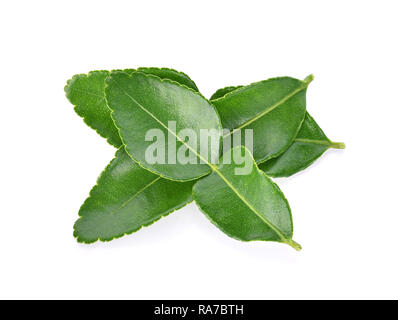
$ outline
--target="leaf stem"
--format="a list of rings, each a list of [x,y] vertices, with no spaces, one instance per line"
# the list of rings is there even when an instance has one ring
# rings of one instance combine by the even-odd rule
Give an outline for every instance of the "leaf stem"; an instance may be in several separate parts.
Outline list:
[[[345,149],[345,143],[341,142],[332,142],[330,146],[331,148],[340,149]]]
[[[300,244],[299,244],[293,240],[286,240],[288,241],[284,242],[293,248],[297,251],[301,251],[302,248]]]
[[[306,85],[307,86],[314,80],[314,76],[315,75],[311,74],[310,75],[306,77],[303,81]]]

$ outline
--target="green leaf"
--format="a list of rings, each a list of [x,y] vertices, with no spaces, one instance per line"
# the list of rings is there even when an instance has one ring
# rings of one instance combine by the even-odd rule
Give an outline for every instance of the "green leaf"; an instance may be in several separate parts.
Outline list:
[[[91,190],[90,195],[83,204],[79,212],[80,217],[76,222],[74,228],[74,235],[79,242],[90,243],[100,240],[107,241],[135,232],[144,226],[148,226],[161,218],[182,207],[192,201],[191,193],[193,182],[177,182],[164,179],[142,168],[131,159],[122,147],[116,152],[116,156],[100,176],[95,187]]]
[[[283,154],[276,158],[270,160],[259,165],[260,169],[269,175],[275,177],[288,177],[308,167],[327,150],[330,148],[336,148],[341,149],[345,148],[344,143],[338,143],[330,141],[312,117],[307,112],[305,119],[297,136],[292,145]]]
[[[79,74],[74,76],[68,81],[65,87],[65,92],[68,99],[75,107],[76,113],[81,116],[87,125],[97,131],[99,135],[107,139],[110,144],[118,148],[122,143],[118,131],[113,122],[110,115],[110,111],[106,103],[105,94],[105,79],[110,75],[110,71],[93,71],[86,74]],[[164,68],[138,68],[142,72],[155,75],[163,79],[170,79],[198,91],[194,82],[185,74],[172,69]],[[130,69],[126,69],[122,71],[130,74],[136,70]]]
[[[135,71],[131,75],[121,72],[112,72],[111,76],[107,78],[106,95],[108,105],[112,111],[112,116],[114,120],[127,151],[133,159],[149,170],[169,179],[181,181],[195,179],[210,173],[210,168],[207,163],[208,158],[202,149],[196,151],[196,146],[200,147],[199,139],[202,130],[212,130],[215,141],[219,144],[221,139],[222,129],[216,110],[207,100],[198,93],[173,81]],[[164,142],[157,151],[158,159],[149,162],[147,152],[154,143],[148,136],[149,130],[160,132],[164,139],[160,136],[156,142]],[[168,151],[173,149],[177,151],[185,149],[194,155],[194,161],[184,164],[175,160],[175,153]],[[180,131],[187,128],[191,129],[196,137],[195,141],[184,138]],[[213,157],[213,161],[217,161],[219,149],[211,148],[208,154]],[[175,129],[170,125],[170,121],[174,121]],[[164,154],[163,160],[159,152]]]
[[[259,163],[280,155],[291,145],[299,130],[305,115],[306,109],[306,90],[308,85],[314,77],[310,76],[303,81],[288,77],[274,78],[256,83],[233,90],[226,95],[212,101],[218,112],[224,128],[231,130],[231,134],[241,129],[253,129],[254,148],[253,153],[255,160]],[[244,139],[244,130],[242,133],[242,139]]]
[[[300,245],[292,240],[293,226],[290,207],[285,197],[275,183],[257,167],[250,152],[242,146],[238,146],[225,153],[220,163],[224,163],[225,156],[232,160],[230,164],[224,164],[215,167],[212,174],[199,180],[193,187],[193,197],[200,208],[211,222],[232,238],[244,241],[262,240],[267,241],[274,241],[288,244],[297,250],[301,249]],[[235,161],[244,153],[244,163],[253,163],[250,175],[237,175],[235,169],[241,166]]]
[[[274,177],[288,177],[308,167],[328,149],[331,148],[344,149],[345,147],[344,143],[332,142],[326,137],[322,130],[308,112],[307,112],[300,129],[294,141],[284,153],[277,157],[260,164],[259,167],[267,174]],[[216,91],[211,98],[211,100],[219,98],[243,86],[230,86]]]
[[[68,80],[65,89],[66,95],[68,99],[75,107],[75,112],[81,117],[87,125],[97,131],[98,134],[106,139],[113,146],[118,147],[122,144],[117,130],[110,116],[110,111],[107,106],[104,92],[105,80],[108,75],[109,77],[109,71],[92,71],[86,75],[84,74],[75,75],[72,79]]]

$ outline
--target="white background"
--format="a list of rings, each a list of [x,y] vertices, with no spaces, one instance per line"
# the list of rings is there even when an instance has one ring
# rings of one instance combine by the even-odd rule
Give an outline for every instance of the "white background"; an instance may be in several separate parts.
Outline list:
[[[2,1],[0,7],[0,104],[1,108],[0,245],[0,298],[122,298],[197,299],[358,298],[398,298],[397,184],[398,54],[398,5],[396,1],[120,1],[68,1]],[[302,79],[310,73],[316,75],[308,91],[308,109],[332,140],[346,142],[346,150],[329,151],[309,169],[288,179],[277,179],[292,207],[295,226],[294,239],[304,247],[300,253],[285,245],[262,242],[242,243],[227,237],[212,225],[193,204],[130,236],[105,244],[79,245],[72,236],[72,227],[80,207],[99,174],[113,157],[115,150],[83,123],[63,94],[63,86],[72,75],[97,69],[134,68],[140,66],[170,67],[189,73],[207,98],[221,86],[245,84],[275,76],[288,75]]]

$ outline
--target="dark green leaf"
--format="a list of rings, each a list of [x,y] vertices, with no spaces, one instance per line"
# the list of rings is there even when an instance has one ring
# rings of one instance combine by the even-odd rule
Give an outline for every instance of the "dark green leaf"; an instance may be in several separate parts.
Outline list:
[[[142,168],[131,159],[124,150],[124,148],[120,148],[117,152],[115,157],[100,176],[95,187],[91,190],[90,195],[83,204],[79,212],[80,217],[74,225],[74,234],[79,242],[91,243],[98,240],[107,241],[135,232],[144,226],[148,226],[161,218],[191,202],[191,193],[193,182],[177,182],[164,179]]]
[[[224,128],[226,128],[234,132],[240,129],[253,129],[254,147],[253,153],[256,161],[260,163],[277,156],[281,154],[290,146],[297,134],[304,119],[306,108],[306,99],[305,95],[308,84],[313,80],[311,75],[303,81],[288,77],[275,78],[259,82],[233,90],[226,95],[212,101],[216,108],[220,116]],[[244,130],[242,133],[242,139],[244,139]]]
[[[222,134],[222,128],[217,113],[212,105],[198,93],[173,81],[134,71],[131,75],[121,72],[114,72],[107,78],[106,97],[108,105],[113,111],[112,115],[126,149],[133,159],[149,170],[169,179],[182,181],[195,179],[209,173],[210,169],[208,165],[199,161],[208,159],[201,150],[195,150],[201,145],[199,140],[201,130],[211,130],[218,144]],[[155,143],[146,139],[148,132],[155,129],[162,133],[165,138],[163,149],[166,161],[147,161],[147,148]],[[169,141],[168,136],[172,140],[177,140],[175,150],[179,150],[183,147],[193,153],[197,163],[182,164],[178,161],[170,161],[170,157],[175,157],[175,153],[167,151],[172,145]],[[180,130],[190,128],[196,135],[196,141],[186,140],[180,135]],[[209,149],[209,155],[218,156],[219,150]],[[169,121],[175,121],[176,128],[170,128]]]
[[[87,125],[97,131],[99,135],[107,139],[108,142],[118,148],[122,145],[117,128],[116,128],[110,115],[110,111],[106,103],[105,94],[105,79],[110,75],[110,71],[93,71],[87,74],[81,74],[75,75],[72,79],[68,80],[65,90],[67,98],[75,107],[76,113],[81,116]],[[172,69],[164,68],[138,68],[142,72],[155,75],[163,79],[170,79],[187,86],[197,91],[198,90],[194,82],[185,74]],[[136,70],[131,69],[122,70],[130,74]]]
[[[220,163],[224,162],[224,157],[232,158],[231,164],[223,164],[213,168],[213,173],[201,179],[194,185],[193,192],[194,199],[206,216],[219,228],[228,235],[238,240],[247,241],[259,240],[280,242],[288,244],[298,250],[302,247],[292,240],[293,226],[290,208],[288,203],[280,189],[257,167],[251,154],[244,147],[240,146],[232,149],[225,153]],[[247,175],[237,175],[235,169],[241,166],[234,161],[240,154],[244,154],[245,163],[252,163],[253,167],[251,173]]]
[[[285,177],[290,176],[308,167],[328,149],[331,148],[337,148],[341,149],[345,147],[343,143],[336,143],[330,141],[312,117],[307,112],[305,119],[297,136],[292,145],[283,154],[276,158],[268,160],[268,161],[261,164],[259,166],[264,172],[271,176],[278,177]]]

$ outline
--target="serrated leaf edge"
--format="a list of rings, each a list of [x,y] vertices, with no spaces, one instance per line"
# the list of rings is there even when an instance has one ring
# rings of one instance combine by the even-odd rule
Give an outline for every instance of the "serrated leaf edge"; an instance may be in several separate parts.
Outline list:
[[[107,137],[96,128],[91,125],[91,124],[86,121],[88,121],[86,117],[80,114],[77,110],[79,106],[71,102],[68,97],[68,93],[70,90],[70,85],[72,85],[77,79],[84,78],[88,78],[92,75],[98,73],[104,73],[108,76],[113,70],[112,71],[104,70],[93,70],[95,71],[91,71],[86,74],[82,73],[73,75],[71,79],[68,79],[66,84],[64,88],[64,91],[69,102],[74,106],[74,110],[77,115],[81,118],[82,118],[85,124],[96,132],[100,136],[106,140],[109,144],[117,148],[121,147],[120,146],[112,142],[110,137]],[[105,103],[107,103],[105,96],[105,92],[104,90],[104,95],[103,100],[104,98]],[[85,93],[89,94],[91,93],[87,92]],[[97,95],[95,95],[101,98],[103,98]],[[132,70],[130,69],[125,69],[128,70]],[[122,70],[117,70],[120,71]],[[105,91],[105,86],[104,89]]]
[[[141,71],[139,70],[146,69],[150,69],[165,70],[175,72],[187,78],[191,83],[194,87],[197,92],[199,92],[199,90],[195,82],[185,73],[181,71],[176,70],[171,68],[163,67],[140,67],[135,70],[139,72]],[[178,82],[174,80],[169,79],[169,80],[174,81],[180,84],[180,85],[187,86]],[[193,88],[187,87],[190,89],[192,89]]]

